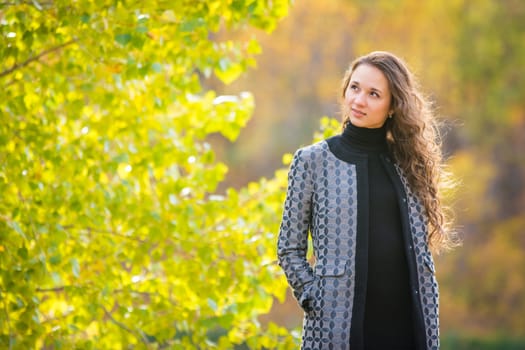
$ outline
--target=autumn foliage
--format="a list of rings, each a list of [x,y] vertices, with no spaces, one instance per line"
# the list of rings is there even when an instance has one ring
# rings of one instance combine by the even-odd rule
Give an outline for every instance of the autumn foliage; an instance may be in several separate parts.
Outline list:
[[[448,198],[455,211],[464,246],[436,259],[441,291],[441,323],[445,346],[455,349],[482,349],[481,344],[518,344],[525,336],[525,138],[524,69],[525,4],[518,0],[395,1],[301,0],[291,6],[288,0],[80,1],[5,1],[0,7],[0,348],[15,349],[44,348],[174,348],[296,348],[298,331],[287,329],[300,325],[300,311],[283,323],[286,282],[275,262],[275,243],[286,181],[287,154],[306,144],[337,132],[339,84],[348,63],[356,56],[372,50],[389,50],[404,58],[415,71],[441,117],[448,165],[460,185]],[[475,339],[470,348],[454,341],[463,338]]]
[[[1,4],[0,90],[0,193],[0,347],[5,349],[58,348],[93,349],[214,347],[228,349],[239,343],[254,348],[294,347],[294,340],[286,330],[271,323],[262,330],[256,316],[269,311],[274,296],[283,300],[286,286],[274,262],[274,239],[286,175],[282,170],[273,180],[263,180],[239,190],[216,193],[217,184],[223,179],[228,167],[219,161],[205,137],[216,132],[233,142],[253,110],[253,96],[249,93],[224,96],[202,89],[201,80],[213,75],[228,83],[254,62],[253,54],[259,50],[256,40],[212,40],[210,32],[236,30],[251,26],[270,31],[289,9],[287,1],[191,1],[165,2],[97,1],[17,2]]]

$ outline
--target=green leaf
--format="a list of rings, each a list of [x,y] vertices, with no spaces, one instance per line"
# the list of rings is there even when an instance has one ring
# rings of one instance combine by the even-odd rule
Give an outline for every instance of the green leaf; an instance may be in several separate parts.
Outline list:
[[[27,248],[23,247],[19,248],[17,252],[19,257],[23,259],[27,259],[28,257],[28,252]]]
[[[162,71],[162,65],[160,63],[156,63],[156,62],[152,64],[151,67],[154,72],[159,73]]]
[[[208,299],[208,306],[215,312],[217,312],[217,304],[213,299],[209,298]]]
[[[19,225],[16,221],[13,221],[8,224],[25,240],[27,240],[27,238],[23,231]]]
[[[196,29],[205,25],[204,19],[200,18],[196,18],[194,19],[186,20],[181,24],[180,29],[181,32],[192,32]]]
[[[87,13],[83,13],[80,17],[81,22],[85,24],[87,24],[88,23],[90,19],[90,15]]]
[[[59,265],[61,262],[62,261],[61,256],[60,254],[58,254],[51,256],[49,259],[49,263],[53,265]]]
[[[132,38],[131,34],[127,33],[122,33],[124,34],[119,34],[115,35],[115,41],[124,46],[131,42]]]
[[[77,279],[80,275],[80,268],[78,260],[76,258],[72,258],[70,261],[72,269],[73,276],[74,275]]]

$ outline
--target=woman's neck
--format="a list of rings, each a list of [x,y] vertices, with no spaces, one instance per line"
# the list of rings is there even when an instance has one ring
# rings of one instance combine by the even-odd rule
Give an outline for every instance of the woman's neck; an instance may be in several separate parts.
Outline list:
[[[386,139],[386,126],[384,125],[381,127],[372,129],[359,127],[352,124],[348,123],[342,134],[343,141],[348,145],[360,151],[368,153],[384,152],[388,150]]]

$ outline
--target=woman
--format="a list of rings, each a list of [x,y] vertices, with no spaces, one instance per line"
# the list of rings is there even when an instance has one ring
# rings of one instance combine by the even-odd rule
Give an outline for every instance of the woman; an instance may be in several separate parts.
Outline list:
[[[434,123],[428,104],[422,97],[410,72],[403,61],[388,52],[373,52],[355,60],[345,75],[342,87],[343,133],[295,152],[289,172],[288,188],[278,242],[278,260],[304,313],[302,349],[439,349],[438,290],[430,248],[436,251],[451,244],[451,236],[447,229],[447,220],[439,198],[438,185],[442,171],[440,167],[441,155]],[[307,260],[308,235],[310,231],[316,265],[311,267]]]

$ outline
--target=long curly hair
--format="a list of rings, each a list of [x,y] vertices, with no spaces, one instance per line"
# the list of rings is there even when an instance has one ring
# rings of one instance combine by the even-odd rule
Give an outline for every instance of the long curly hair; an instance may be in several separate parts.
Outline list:
[[[348,110],[344,104],[344,95],[352,75],[357,67],[364,64],[378,68],[385,76],[389,84],[391,95],[391,109],[393,113],[385,123],[387,131],[387,141],[391,154],[406,177],[411,189],[418,197],[424,206],[428,219],[428,243],[432,250],[438,252],[458,244],[455,234],[452,229],[450,212],[441,199],[441,189],[452,186],[447,173],[443,167],[440,135],[430,102],[423,96],[415,79],[403,60],[388,52],[376,51],[360,57],[353,61],[344,76],[341,95],[342,99],[343,129],[351,122]]]

